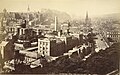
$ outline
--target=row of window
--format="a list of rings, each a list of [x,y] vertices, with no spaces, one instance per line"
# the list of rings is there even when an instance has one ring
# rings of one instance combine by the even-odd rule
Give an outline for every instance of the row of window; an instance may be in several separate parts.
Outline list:
[[[40,45],[40,50],[47,50],[49,48],[47,47],[41,47]]]
[[[7,28],[8,32],[15,32],[17,30],[14,28],[8,28],[8,30]]]
[[[117,32],[109,32],[106,34],[120,34]]]
[[[43,54],[48,53],[47,51],[41,51],[39,52]]]
[[[120,37],[120,35],[108,35],[108,37]]]
[[[40,42],[40,44],[44,45],[48,45],[48,42]]]

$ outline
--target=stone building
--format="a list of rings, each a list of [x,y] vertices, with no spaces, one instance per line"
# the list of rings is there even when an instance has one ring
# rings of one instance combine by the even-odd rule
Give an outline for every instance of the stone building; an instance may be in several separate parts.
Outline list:
[[[43,56],[58,56],[63,54],[65,50],[65,42],[60,40],[61,39],[47,38],[40,38],[42,39],[38,39],[38,53],[42,55]]]
[[[1,41],[3,42],[0,44],[0,52],[2,56],[2,59],[6,60],[10,60],[14,58],[14,44],[10,42],[5,41]]]

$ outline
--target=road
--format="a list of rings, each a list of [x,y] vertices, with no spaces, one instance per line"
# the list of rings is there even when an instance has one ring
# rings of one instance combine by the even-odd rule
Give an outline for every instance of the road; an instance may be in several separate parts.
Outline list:
[[[98,35],[95,36],[99,39],[94,40],[96,41],[96,46],[98,47],[94,50],[97,52],[99,52],[100,49],[106,50],[104,49],[108,47],[108,46],[104,39],[103,40],[102,36]]]

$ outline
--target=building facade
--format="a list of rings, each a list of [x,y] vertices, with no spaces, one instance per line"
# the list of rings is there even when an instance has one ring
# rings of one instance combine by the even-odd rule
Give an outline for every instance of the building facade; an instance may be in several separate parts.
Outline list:
[[[112,31],[110,32],[106,32],[106,37],[108,38],[112,38],[114,42],[120,42],[120,32],[118,31]]]
[[[65,51],[65,42],[60,40],[61,39],[57,40],[59,39],[47,38],[41,38],[43,39],[38,39],[38,53],[43,56],[57,56],[62,55]]]
[[[10,42],[2,41],[2,43],[0,45],[0,52],[2,56],[2,60],[3,58],[6,62],[6,60],[10,60],[14,58],[14,44],[13,44]]]

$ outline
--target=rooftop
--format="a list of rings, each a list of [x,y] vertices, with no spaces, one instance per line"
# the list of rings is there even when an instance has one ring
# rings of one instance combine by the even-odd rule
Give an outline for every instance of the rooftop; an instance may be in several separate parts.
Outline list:
[[[20,50],[21,55],[22,54],[24,54],[28,57],[33,58],[39,58],[39,57],[38,53],[34,52],[27,51],[23,50]]]

